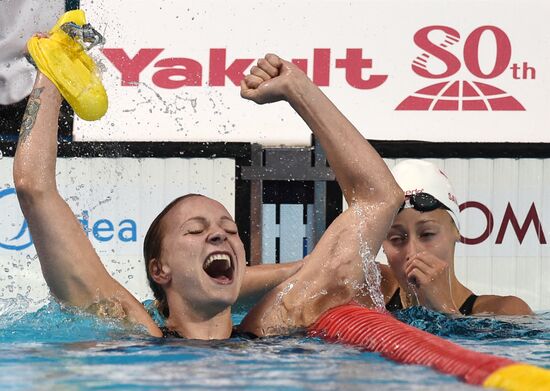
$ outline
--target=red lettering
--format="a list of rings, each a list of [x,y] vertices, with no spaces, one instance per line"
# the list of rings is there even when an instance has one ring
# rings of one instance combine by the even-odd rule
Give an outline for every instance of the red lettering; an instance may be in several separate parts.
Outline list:
[[[202,83],[202,68],[201,64],[194,60],[185,58],[169,58],[158,61],[155,65],[155,67],[173,67],[167,69],[159,70],[152,77],[153,83],[162,88],[170,89],[174,89],[185,86],[200,86]]]
[[[362,56],[362,49],[346,49],[346,59],[336,59],[336,68],[344,68],[346,71],[346,80],[351,86],[360,89],[372,89],[377,87],[384,83],[388,76],[386,75],[371,75],[367,80],[363,79],[362,72],[363,69],[368,69],[372,68],[372,59],[364,59]]]
[[[244,78],[244,73],[249,66],[253,63],[254,59],[236,59],[228,66],[226,66],[226,49],[210,49],[209,76],[209,86],[225,86],[225,78],[226,76],[232,81],[234,85],[240,85],[241,80]]]
[[[474,30],[467,38],[464,47],[464,57],[465,65],[472,74],[483,79],[489,79],[497,77],[503,73],[507,68],[511,59],[511,44],[509,39],[505,32],[499,28],[494,26],[483,26]],[[492,71],[486,74],[481,70],[479,60],[479,45],[482,35],[485,31],[489,31],[493,33],[496,41],[496,60]]]
[[[479,202],[473,201],[467,201],[469,202],[462,203],[459,207],[460,212],[466,209],[471,208],[475,208],[481,211],[484,215],[486,219],[486,227],[482,234],[477,237],[473,238],[468,238],[461,235],[460,240],[463,244],[473,245],[478,244],[484,241],[489,237],[492,232],[494,225],[494,221],[493,216],[490,210],[483,204]]]
[[[434,56],[440,60],[446,65],[446,69],[444,72],[437,74],[432,73],[425,67],[417,65],[413,62],[412,67],[413,71],[420,76],[433,79],[449,77],[457,73],[461,66],[460,60],[454,55],[439,45],[431,42],[428,36],[430,32],[438,30],[443,31],[451,39],[456,41],[460,38],[460,34],[455,29],[445,26],[429,26],[421,29],[414,36],[414,41],[417,46],[425,51],[425,52]]]
[[[330,78],[330,49],[314,49],[313,70],[313,76],[312,81],[318,86],[329,86]]]
[[[532,222],[533,224],[540,244],[546,244],[546,241],[543,229],[534,204],[533,202],[521,227],[519,227],[518,221],[510,204],[508,202],[495,244],[502,244],[509,222],[512,226],[521,245],[529,227]]]
[[[314,49],[313,64],[313,73],[312,80],[316,85],[321,86],[329,86],[330,78],[330,49]],[[308,74],[308,59],[292,59],[291,62],[301,69],[304,73]]]
[[[291,62],[293,63],[301,70],[305,73],[307,74],[308,69],[307,71],[308,60],[306,59],[292,59]]]
[[[105,48],[101,51],[121,73],[121,86],[135,86],[139,81],[140,74],[164,49],[159,48],[141,49],[138,52],[133,58],[130,58],[123,49],[115,48]]]
[[[203,64],[194,59],[182,57],[170,57],[159,60],[154,64],[154,68],[163,68],[153,73],[152,80],[155,85],[162,88],[173,89],[189,86],[203,86]],[[133,58],[129,57],[123,48],[110,48],[102,50],[105,56],[121,74],[121,86],[136,86],[140,81],[140,75],[144,69],[152,63],[164,49],[160,48],[150,48],[140,49]],[[255,59],[238,58],[227,64],[227,49],[223,48],[210,49],[208,82],[209,86],[226,86],[226,76],[235,86],[239,86],[247,70]],[[368,78],[363,77],[363,70],[372,68],[372,59],[363,58],[362,49],[347,49],[345,58],[335,60],[335,68],[345,68],[345,77],[350,86],[360,89],[373,89],[384,83],[388,75],[371,74]],[[315,48],[313,52],[313,59],[300,58],[290,60],[302,70],[307,73],[308,64],[312,63],[311,73],[313,82],[319,86],[329,86],[331,73],[331,48]]]

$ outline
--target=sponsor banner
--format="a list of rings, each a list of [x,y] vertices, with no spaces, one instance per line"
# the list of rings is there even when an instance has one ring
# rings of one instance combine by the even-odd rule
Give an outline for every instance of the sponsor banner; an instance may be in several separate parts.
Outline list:
[[[110,110],[102,120],[95,122],[76,121],[75,139],[86,141],[126,141],[147,140],[257,142],[266,145],[305,145],[310,143],[310,132],[287,104],[258,106],[239,97],[239,83],[257,58],[268,52],[276,53],[300,66],[342,110],[367,138],[385,140],[419,140],[443,142],[550,142],[550,133],[545,131],[547,114],[550,109],[550,81],[546,70],[550,68],[550,32],[546,27],[550,3],[542,0],[517,1],[509,0],[482,2],[471,0],[390,1],[386,0],[338,1],[319,0],[283,1],[246,0],[237,2],[164,0],[161,5],[145,1],[81,0],[81,7],[87,11],[88,19],[107,38],[107,45],[95,55],[103,68],[103,79],[110,97]]]
[[[176,158],[162,159],[150,158],[144,159],[122,158],[60,158],[57,162],[57,179],[59,191],[72,209],[109,272],[141,300],[152,297],[146,279],[142,250],[144,236],[154,217],[172,200],[187,193],[201,193],[218,200],[224,204],[230,213],[234,215],[235,164],[233,159],[184,159]],[[0,276],[0,299],[21,294],[35,301],[47,297],[48,290],[41,273],[40,267],[28,226],[20,210],[12,179],[12,158],[2,158],[0,162],[0,208],[3,212],[0,221],[0,266],[3,272]]]

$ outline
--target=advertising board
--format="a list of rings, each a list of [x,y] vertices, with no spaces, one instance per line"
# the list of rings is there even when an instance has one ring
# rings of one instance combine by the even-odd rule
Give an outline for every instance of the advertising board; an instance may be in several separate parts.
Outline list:
[[[75,140],[86,141],[203,141],[254,142],[266,145],[310,145],[310,132],[287,104],[257,105],[239,97],[239,83],[257,58],[271,51],[298,65],[323,89],[367,138],[382,140],[417,140],[443,142],[550,142],[547,115],[550,109],[550,81],[546,70],[550,68],[550,33],[546,27],[550,3],[541,0],[459,1],[320,0],[219,2],[214,0],[166,1],[159,3],[132,1],[81,0],[81,5],[93,25],[106,36],[107,42],[102,51],[95,54],[103,69],[102,74],[110,99],[110,107],[106,116],[98,122],[76,121]]]

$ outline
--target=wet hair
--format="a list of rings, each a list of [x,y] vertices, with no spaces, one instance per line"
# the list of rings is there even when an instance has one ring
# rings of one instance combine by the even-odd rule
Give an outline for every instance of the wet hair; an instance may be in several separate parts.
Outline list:
[[[156,304],[158,309],[164,317],[169,317],[169,310],[165,291],[152,277],[149,270],[149,266],[152,259],[160,259],[162,248],[162,242],[164,235],[162,222],[167,213],[178,204],[188,198],[193,197],[203,197],[203,195],[199,194],[190,193],[175,199],[166,206],[152,222],[147,232],[144,240],[143,251],[145,263],[146,273],[149,285],[153,292],[156,300]]]

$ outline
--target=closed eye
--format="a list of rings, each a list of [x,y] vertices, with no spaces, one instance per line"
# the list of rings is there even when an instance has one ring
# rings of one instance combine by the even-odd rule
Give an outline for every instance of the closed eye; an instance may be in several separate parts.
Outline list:
[[[184,230],[184,234],[192,234],[192,235],[196,234],[200,234],[204,231],[206,227],[204,224],[200,223],[193,223],[187,225]]]
[[[190,229],[186,230],[185,234],[199,234],[203,232],[205,230],[198,228],[194,229]]]
[[[421,233],[420,237],[423,238],[429,239],[430,238],[436,235],[436,233],[434,232],[424,232],[422,233]]]
[[[222,228],[229,234],[236,234],[238,233],[238,229],[236,225],[234,224],[225,224]]]
[[[235,222],[231,219],[227,217],[223,217],[221,220],[220,225],[221,227],[226,233],[231,234],[237,234],[238,232],[238,228]]]

